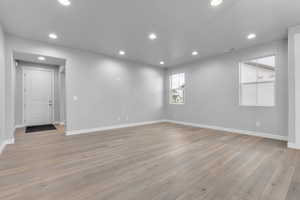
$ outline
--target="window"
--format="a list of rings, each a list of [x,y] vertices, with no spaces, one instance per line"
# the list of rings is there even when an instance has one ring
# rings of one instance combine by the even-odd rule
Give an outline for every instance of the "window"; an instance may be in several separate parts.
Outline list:
[[[169,77],[170,83],[169,93],[170,95],[170,104],[184,104],[184,96],[185,78],[185,74],[183,73],[179,73],[181,74],[174,74]]]
[[[275,62],[275,56],[269,56],[242,62],[240,64],[240,104],[244,106],[274,106],[275,104]]]

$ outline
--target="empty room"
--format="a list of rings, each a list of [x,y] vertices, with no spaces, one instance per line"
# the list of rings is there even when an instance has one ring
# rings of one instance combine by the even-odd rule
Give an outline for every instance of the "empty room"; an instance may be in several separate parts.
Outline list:
[[[300,200],[300,0],[292,0],[91,0],[0,0],[0,200]]]

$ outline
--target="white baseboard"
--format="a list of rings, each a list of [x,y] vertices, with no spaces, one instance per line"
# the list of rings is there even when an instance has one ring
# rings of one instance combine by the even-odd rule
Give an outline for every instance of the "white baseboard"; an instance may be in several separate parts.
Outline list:
[[[0,155],[2,153],[6,146],[6,145],[10,144],[14,144],[15,142],[14,138],[10,139],[5,140],[1,145],[0,143]]]
[[[242,130],[230,128],[226,128],[217,126],[206,125],[193,123],[179,121],[169,120],[157,120],[159,121],[154,121],[135,123],[118,125],[114,126],[102,127],[87,129],[83,129],[77,130],[65,131],[67,136],[80,134],[96,132],[101,131],[116,129],[131,127],[139,126],[143,125],[159,123],[166,122],[184,125],[202,128],[204,128],[229,132],[247,135],[255,136],[260,137],[267,138],[284,141],[286,141],[289,139],[285,136],[275,135],[274,134],[258,132],[254,131]]]
[[[15,128],[15,129],[19,128],[23,128],[27,126],[23,124],[20,125],[16,125]]]
[[[159,120],[157,121],[151,121],[135,123],[126,124],[111,126],[102,127],[87,129],[74,130],[66,131],[66,136],[76,135],[80,134],[91,133],[101,131],[117,129],[124,128],[139,126],[153,124],[164,122],[167,120]]]
[[[228,132],[237,133],[247,135],[256,136],[260,137],[273,139],[277,140],[286,141],[288,140],[288,138],[284,136],[276,135],[268,133],[257,132],[255,131],[242,130],[230,128],[226,128],[217,126],[206,125],[193,123],[178,121],[170,120],[166,120],[166,122],[167,122],[184,125],[196,127],[217,130]]]
[[[66,123],[59,121],[54,121],[56,122],[52,122],[52,124],[56,124],[63,125]]]
[[[300,144],[290,143],[289,141],[288,146],[288,148],[300,150]]]

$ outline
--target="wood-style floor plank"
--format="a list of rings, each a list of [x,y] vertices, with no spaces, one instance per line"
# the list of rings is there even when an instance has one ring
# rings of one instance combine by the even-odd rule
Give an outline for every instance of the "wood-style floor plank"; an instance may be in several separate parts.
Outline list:
[[[196,128],[168,123],[157,124],[65,137],[63,127],[57,126],[58,130],[54,131],[26,134],[23,129],[19,129],[16,134],[16,144],[8,146],[0,157],[0,199],[11,200],[97,200],[101,199],[114,200],[170,200],[200,200],[300,200],[300,151],[287,149],[285,142],[206,129]]]

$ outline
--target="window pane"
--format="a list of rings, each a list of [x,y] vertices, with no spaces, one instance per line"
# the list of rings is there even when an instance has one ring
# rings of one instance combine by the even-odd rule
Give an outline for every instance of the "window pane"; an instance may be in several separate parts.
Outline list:
[[[241,105],[254,106],[275,106],[275,83],[276,79],[275,74],[275,56],[268,56],[261,58],[250,60],[240,63],[240,101]]]
[[[179,87],[179,76],[177,75],[173,75],[172,78],[172,89],[175,89]]]
[[[275,68],[275,56],[270,56],[266,57],[260,58],[256,60],[256,63],[263,65],[269,66]]]
[[[179,79],[179,87],[180,87],[184,86],[185,82],[185,79],[184,74],[180,74]]]
[[[180,73],[182,74],[175,74],[170,76],[170,103],[175,104],[180,104],[184,103],[184,94],[185,78],[184,73]]]
[[[243,84],[241,89],[242,100],[241,104],[244,105],[248,106],[255,105],[256,105],[256,84]]]
[[[257,95],[258,99],[257,100],[257,104],[260,106],[274,106],[274,83],[261,83],[257,85]]]
[[[242,65],[242,69],[241,78],[242,83],[255,82],[257,81],[257,74],[256,67],[243,63]]]
[[[257,71],[258,82],[274,81],[275,81],[275,72],[274,70],[270,70],[262,68],[258,68]]]

